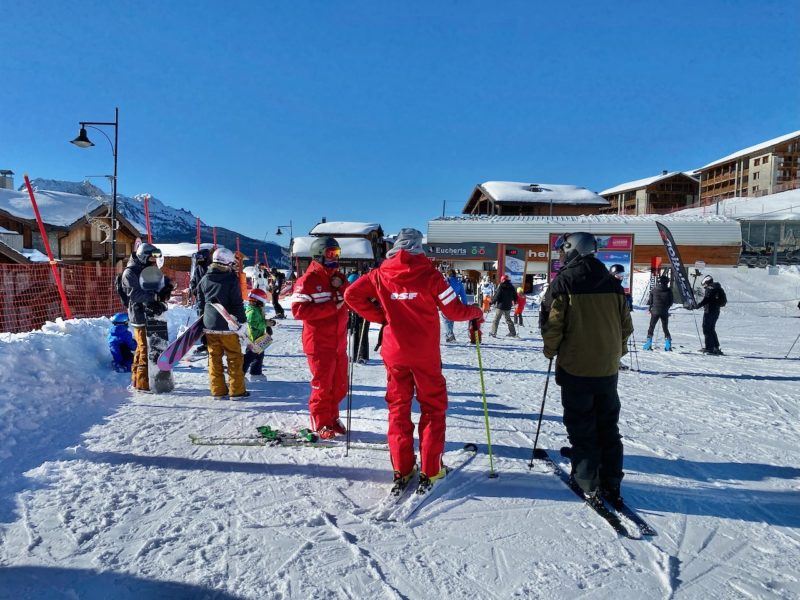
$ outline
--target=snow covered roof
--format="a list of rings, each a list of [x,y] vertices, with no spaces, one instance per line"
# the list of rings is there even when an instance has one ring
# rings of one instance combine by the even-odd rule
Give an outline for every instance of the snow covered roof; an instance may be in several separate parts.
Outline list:
[[[343,238],[335,238],[341,247],[341,258],[345,259],[360,260],[374,260],[374,255],[371,243],[366,238]],[[310,248],[311,244],[317,237],[308,236],[304,237],[297,237],[293,239],[292,255],[303,258],[310,258]]]
[[[19,232],[9,230],[2,227],[0,227],[0,234],[11,234],[22,235],[18,233]]]
[[[800,215],[796,215],[800,210],[800,188],[783,192],[757,197],[736,197],[719,201],[719,214],[740,220],[791,220],[800,219]],[[717,214],[717,203],[706,206],[696,207],[674,212],[669,216],[689,217],[706,214]]]
[[[712,162],[696,170],[698,171],[703,170],[716,165],[728,162],[735,159],[766,150],[773,146],[780,144],[800,136],[800,130],[772,139],[750,147],[741,150]]]
[[[599,195],[604,196],[619,193],[625,191],[639,189],[647,187],[659,181],[678,175],[685,175],[686,173],[679,171],[675,172],[671,172],[652,177],[632,181],[618,185],[600,192]]]
[[[191,257],[197,250],[197,244],[185,242],[183,243],[154,243],[155,246],[161,250],[162,254],[165,258],[174,257]],[[214,247],[213,243],[201,243],[200,247],[206,249],[213,249]]]
[[[48,256],[36,249],[32,249],[24,248],[20,250],[19,249],[19,253],[26,257],[29,261],[34,262],[49,262]]]
[[[311,236],[329,235],[333,236],[349,234],[354,235],[367,235],[373,232],[381,230],[381,226],[377,223],[349,222],[334,221],[317,224],[310,232]]]
[[[703,245],[739,245],[741,241],[741,227],[738,221],[725,216],[707,215],[693,215],[676,217],[674,213],[669,215],[649,215],[635,216],[613,215],[557,216],[476,216],[442,217],[429,221],[427,236],[429,243],[451,243],[476,242],[522,244],[547,244],[549,233],[563,233],[581,231],[599,234],[634,233],[636,245],[662,245],[655,220],[664,222],[669,228],[678,244],[685,243]]]
[[[537,183],[528,183],[501,181],[489,181],[477,186],[476,189],[481,191],[496,202],[531,203],[577,204],[600,205],[607,206],[609,202],[597,194],[585,188],[572,185]]]
[[[96,200],[85,196],[68,193],[36,190],[35,197],[41,215],[44,222],[49,225],[66,227],[85,216],[87,211],[95,210],[101,204]],[[35,216],[28,193],[0,188],[0,210],[4,211],[17,218],[35,221]]]

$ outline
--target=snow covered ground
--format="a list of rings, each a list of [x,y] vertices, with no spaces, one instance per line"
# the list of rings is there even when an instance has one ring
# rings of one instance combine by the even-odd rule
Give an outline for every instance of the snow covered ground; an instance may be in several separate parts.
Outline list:
[[[390,468],[385,451],[335,449],[192,446],[187,434],[248,435],[262,423],[289,429],[307,425],[308,371],[299,343],[300,323],[282,321],[265,362],[270,381],[249,383],[253,396],[237,402],[211,400],[203,361],[178,367],[175,393],[161,396],[127,392],[128,376],[111,372],[105,342],[107,319],[90,319],[48,324],[41,332],[0,336],[0,598],[629,598],[799,598],[800,586],[800,343],[783,359],[800,330],[800,272],[795,267],[770,276],[765,269],[711,269],[729,296],[717,329],[726,357],[698,355],[700,315],[678,309],[671,321],[676,353],[638,351],[638,369],[620,374],[621,426],[626,450],[624,495],[660,533],[650,541],[622,539],[541,464],[527,468],[547,371],[532,309],[520,340],[486,338],[482,352],[497,479],[490,478],[475,348],[462,343],[441,346],[449,388],[448,451],[476,441],[482,453],[448,482],[447,492],[404,523],[378,523],[368,514],[389,488]],[[354,440],[380,441],[385,431],[384,370],[379,359],[354,369]],[[566,442],[557,388],[551,380],[540,442],[555,455]],[[169,311],[171,335],[191,316],[186,308]],[[633,316],[640,348],[645,336],[647,312],[638,309]],[[639,303],[646,277],[635,278],[634,299]],[[459,323],[455,333],[465,341],[465,326]]]

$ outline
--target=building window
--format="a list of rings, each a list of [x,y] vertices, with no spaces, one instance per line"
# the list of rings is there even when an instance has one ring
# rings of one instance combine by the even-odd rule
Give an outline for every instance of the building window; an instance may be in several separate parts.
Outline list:
[[[752,174],[752,179],[755,180],[759,179],[760,177],[760,172],[757,171]]]
[[[754,166],[758,166],[760,163],[760,158],[756,158],[755,160],[754,158],[753,164]]]
[[[765,156],[763,157],[762,158],[762,162],[763,164],[767,164],[769,161],[769,156]]]
[[[754,193],[759,191],[759,187],[760,186],[756,185],[752,187],[752,192]]]

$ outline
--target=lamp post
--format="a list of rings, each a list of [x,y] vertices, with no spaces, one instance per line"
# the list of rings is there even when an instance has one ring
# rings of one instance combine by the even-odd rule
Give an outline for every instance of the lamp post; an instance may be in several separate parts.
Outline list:
[[[289,269],[291,274],[293,271],[293,262],[292,260],[293,256],[292,252],[293,240],[293,232],[292,221],[290,218],[290,223],[287,225],[278,225],[275,235],[280,236],[284,234],[281,230],[281,227],[288,227],[290,231],[289,256],[290,260],[290,265]]]
[[[116,269],[116,242],[117,220],[117,161],[118,139],[118,118],[119,111],[118,106],[115,110],[115,122],[95,122],[81,121],[79,134],[71,143],[81,148],[87,148],[95,145],[89,140],[86,131],[87,127],[97,130],[105,136],[111,146],[114,162],[114,169],[112,179],[112,201],[111,224],[111,266]],[[108,135],[101,129],[97,126],[114,126],[114,141],[112,142]]]

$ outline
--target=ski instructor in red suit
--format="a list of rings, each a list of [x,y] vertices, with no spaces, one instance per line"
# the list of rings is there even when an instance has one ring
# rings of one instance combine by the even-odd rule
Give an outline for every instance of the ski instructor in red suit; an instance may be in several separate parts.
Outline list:
[[[344,305],[343,294],[347,285],[345,277],[337,268],[341,251],[338,243],[332,236],[314,239],[311,245],[312,262],[294,286],[292,312],[295,318],[303,321],[302,343],[312,376],[309,403],[311,427],[321,438],[330,439],[347,432],[339,417],[339,404],[348,392],[347,330],[348,310]]]
[[[381,352],[387,372],[386,399],[389,411],[388,439],[395,480],[409,480],[415,471],[414,425],[411,419],[411,402],[415,392],[421,411],[419,430],[421,464],[420,487],[426,487],[446,474],[441,458],[444,451],[446,422],[447,392],[441,366],[439,309],[449,321],[484,320],[480,308],[463,305],[445,278],[425,255],[422,246],[422,235],[417,229],[402,229],[393,247],[380,267],[355,281],[345,292],[345,302],[367,321],[385,324]]]

